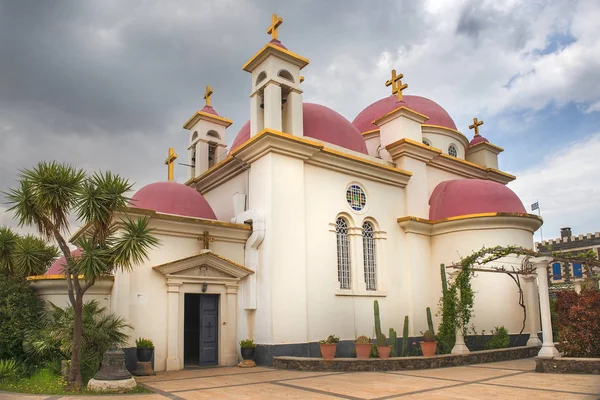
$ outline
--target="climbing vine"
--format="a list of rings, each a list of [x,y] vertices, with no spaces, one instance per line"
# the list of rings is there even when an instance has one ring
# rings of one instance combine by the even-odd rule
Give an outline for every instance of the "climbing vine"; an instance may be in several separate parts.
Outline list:
[[[535,272],[529,261],[530,257],[540,257],[548,254],[541,254],[525,248],[515,246],[483,248],[466,257],[462,258],[455,268],[461,268],[455,280],[448,285],[444,284],[442,296],[439,303],[442,320],[438,330],[438,341],[441,353],[449,353],[456,342],[456,329],[462,329],[466,337],[468,325],[473,316],[474,294],[471,284],[471,278],[475,275],[474,267],[483,265],[510,256],[522,256],[520,268],[507,269],[504,265],[488,268],[488,271],[503,272],[509,275],[516,284],[519,290],[519,305],[523,308],[524,316],[521,333],[525,327],[526,311],[523,293],[520,283],[519,274],[529,274]],[[600,265],[596,255],[592,252],[584,252],[579,254],[567,253],[551,253],[555,262],[578,262],[585,265],[588,279],[597,282],[598,278],[592,272],[592,267]],[[445,280],[445,271],[442,267],[442,279]]]

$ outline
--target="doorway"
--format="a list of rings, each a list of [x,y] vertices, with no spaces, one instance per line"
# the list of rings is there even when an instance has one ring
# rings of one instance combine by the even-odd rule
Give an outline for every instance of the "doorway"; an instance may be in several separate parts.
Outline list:
[[[194,294],[186,293],[184,299],[184,367],[218,365],[218,313],[219,295]]]

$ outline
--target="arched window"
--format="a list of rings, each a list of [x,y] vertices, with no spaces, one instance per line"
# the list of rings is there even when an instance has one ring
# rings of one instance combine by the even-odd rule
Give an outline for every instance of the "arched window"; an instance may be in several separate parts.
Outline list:
[[[368,222],[364,222],[362,226],[363,230],[363,245],[364,267],[364,272],[366,287],[367,290],[376,290],[377,286],[376,277],[376,261],[374,233],[374,228],[372,223]]]
[[[451,144],[448,149],[448,154],[451,156],[457,157],[458,155],[458,151],[455,145]]]
[[[431,146],[431,142],[427,139],[423,139],[422,142],[424,144],[428,146]]]
[[[216,138],[221,139],[221,138],[218,132],[217,132],[213,130],[209,130],[207,133],[207,136],[215,137]]]
[[[198,137],[198,133],[199,132],[195,131],[192,136],[191,142],[193,143]]]
[[[260,72],[258,76],[256,81],[256,85],[257,85],[265,79],[266,79],[267,76],[266,72],[262,71],[263,72]]]
[[[295,82],[293,77],[291,73],[289,71],[285,70],[280,70],[277,75],[283,78],[292,82]]]
[[[208,164],[209,168],[215,165],[216,164],[217,156],[216,151],[217,153],[217,148],[218,148],[216,143],[209,142],[208,147]]]
[[[348,224],[346,220],[340,217],[336,221],[337,256],[338,274],[338,280],[340,284],[340,289],[351,289],[350,266],[350,250],[348,232]]]

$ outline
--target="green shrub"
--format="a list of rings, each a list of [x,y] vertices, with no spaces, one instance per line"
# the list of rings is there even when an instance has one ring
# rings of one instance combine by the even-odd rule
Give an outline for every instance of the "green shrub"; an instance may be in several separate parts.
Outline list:
[[[0,359],[13,359],[19,362],[27,362],[27,354],[23,348],[23,339],[28,331],[40,328],[40,323],[44,310],[44,303],[36,294],[27,281],[23,279],[13,278],[12,279],[0,274]]]
[[[143,338],[139,337],[141,338],[136,339],[136,347],[142,349],[153,349],[154,347],[153,341],[149,339]]]
[[[497,326],[491,331],[492,337],[488,343],[486,347],[489,349],[495,349],[508,348],[510,340],[508,330],[503,326]]]
[[[248,348],[252,349],[256,347],[256,344],[250,339],[246,339],[241,341],[240,342],[240,347],[243,348]]]
[[[0,382],[11,381],[15,380],[19,374],[19,367],[16,361],[11,359],[0,359]]]
[[[337,337],[334,335],[329,335],[327,339],[321,340],[320,339],[319,344],[335,344],[339,342],[339,337]]]

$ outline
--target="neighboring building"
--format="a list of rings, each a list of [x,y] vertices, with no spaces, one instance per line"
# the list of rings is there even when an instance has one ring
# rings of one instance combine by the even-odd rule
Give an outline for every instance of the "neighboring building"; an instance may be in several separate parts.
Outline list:
[[[561,237],[556,239],[545,240],[541,242],[536,242],[535,247],[538,252],[550,254],[554,252],[567,252],[575,254],[592,250],[598,258],[600,255],[600,232],[593,233],[589,233],[585,235],[581,234],[577,236],[572,236],[572,231],[570,227],[561,228]],[[560,263],[556,262],[551,265],[549,272],[550,282],[557,285],[569,284],[571,280],[583,279],[585,272],[581,263]]]
[[[414,95],[402,95],[404,86],[394,71],[388,83],[394,93],[368,106],[351,122],[325,105],[304,103],[301,71],[310,61],[288,50],[276,37],[278,23],[273,23],[273,38],[242,67],[249,75],[250,120],[241,128],[229,150],[226,146],[231,121],[219,115],[210,103],[211,89],[207,88],[206,105],[183,125],[189,132],[190,179],[186,183],[160,182],[144,186],[133,196],[129,216],[147,216],[162,245],[150,253],[150,260],[129,273],[118,273],[93,294],[135,327],[130,338],[147,337],[155,341],[155,370],[174,370],[193,365],[236,365],[239,341],[250,337],[258,343],[257,362],[269,363],[273,355],[319,355],[317,341],[334,333],[348,343],[360,335],[373,336],[373,300],[379,300],[383,332],[393,327],[400,333],[405,316],[409,316],[411,337],[427,329],[426,306],[436,310],[441,294],[440,263],[452,264],[484,246],[511,245],[533,248],[533,233],[543,224],[539,216],[528,214],[517,195],[504,185],[516,178],[498,168],[498,155],[502,150],[479,134],[480,121],[474,120],[475,135],[471,141],[458,129],[447,111],[432,100]],[[473,324],[481,331],[503,325],[513,333],[519,332],[523,320],[515,284],[506,274],[480,274],[472,281],[476,296]],[[46,276],[31,278],[44,297],[66,304],[65,285],[59,265]],[[350,356],[350,346],[339,346],[340,356]],[[356,101],[361,101],[361,88],[357,88]]]

